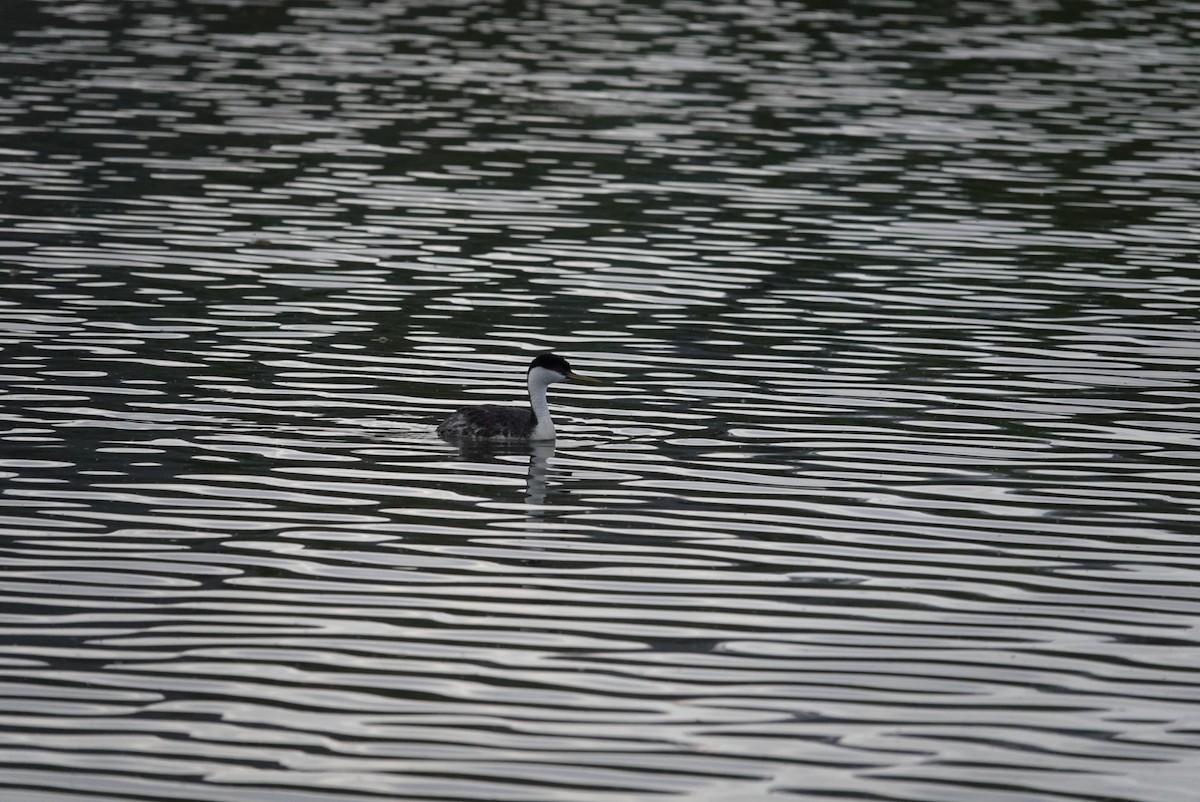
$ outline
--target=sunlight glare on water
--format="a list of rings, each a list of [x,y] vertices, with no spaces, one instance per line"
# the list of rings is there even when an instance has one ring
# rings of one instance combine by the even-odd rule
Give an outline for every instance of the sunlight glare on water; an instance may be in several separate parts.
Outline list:
[[[494,2],[8,0],[0,30],[0,791],[5,802],[485,800],[595,802],[619,799],[1192,802],[1200,758],[1198,324],[1200,49],[1188,2],[1065,4]],[[465,403],[522,403],[528,361],[550,349],[604,385],[552,387],[557,443],[450,446],[433,434],[442,417]]]

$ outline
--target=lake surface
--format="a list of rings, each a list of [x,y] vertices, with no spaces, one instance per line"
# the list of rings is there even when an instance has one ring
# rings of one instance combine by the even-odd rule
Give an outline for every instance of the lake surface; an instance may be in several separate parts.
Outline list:
[[[604,801],[1193,802],[1200,769],[1200,19],[1196,3],[649,2],[223,2],[6,0],[0,40],[0,788],[4,802],[369,802],[373,800]],[[520,402],[529,359],[552,348],[604,385],[552,387],[556,445],[460,449],[437,440],[433,427],[461,403]]]

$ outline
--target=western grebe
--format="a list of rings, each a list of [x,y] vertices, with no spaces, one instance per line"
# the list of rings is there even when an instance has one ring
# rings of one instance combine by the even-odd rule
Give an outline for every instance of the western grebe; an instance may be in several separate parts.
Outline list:
[[[546,396],[548,385],[567,380],[600,383],[599,380],[574,373],[565,359],[553,353],[545,353],[535,358],[528,368],[527,381],[530,403],[529,408],[488,404],[465,407],[453,413],[437,429],[438,436],[450,441],[477,440],[542,441],[555,439],[555,427],[550,415]]]

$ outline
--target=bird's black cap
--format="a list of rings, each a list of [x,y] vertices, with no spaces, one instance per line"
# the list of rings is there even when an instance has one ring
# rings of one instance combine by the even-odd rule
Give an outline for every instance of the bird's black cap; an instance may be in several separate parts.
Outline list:
[[[529,367],[529,370],[539,367],[554,371],[564,376],[568,376],[572,375],[572,371],[567,361],[556,354],[548,352],[540,355],[533,360]]]

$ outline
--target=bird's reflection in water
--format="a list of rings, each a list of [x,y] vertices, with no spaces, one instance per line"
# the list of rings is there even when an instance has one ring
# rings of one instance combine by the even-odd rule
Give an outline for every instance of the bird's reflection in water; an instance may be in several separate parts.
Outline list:
[[[460,457],[465,460],[485,462],[504,456],[529,456],[525,502],[538,508],[530,510],[529,516],[540,518],[546,512],[542,508],[546,501],[549,482],[550,461],[555,453],[555,444],[553,440],[515,443],[510,444],[491,442],[464,444],[459,449]]]
[[[544,505],[546,500],[550,459],[555,454],[555,446],[553,441],[529,444],[530,458],[527,475],[527,483],[526,502],[532,505]],[[533,517],[540,517],[545,510],[534,510],[529,514]]]

